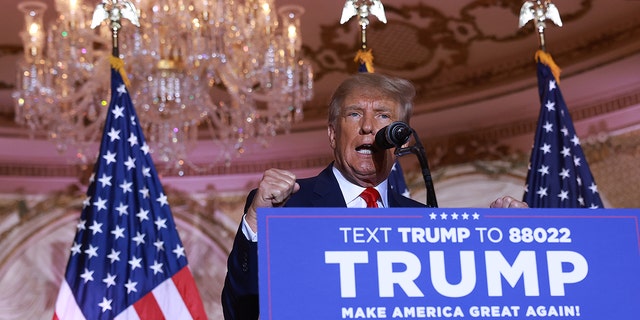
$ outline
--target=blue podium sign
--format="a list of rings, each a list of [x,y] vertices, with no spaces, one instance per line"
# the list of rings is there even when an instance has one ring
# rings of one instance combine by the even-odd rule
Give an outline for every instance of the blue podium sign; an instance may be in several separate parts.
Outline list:
[[[434,319],[457,318],[467,319],[534,318],[635,320],[640,318],[640,237],[638,221],[640,213],[639,209],[498,209],[454,208],[423,209],[271,208],[259,210],[258,237],[260,312],[261,319]]]

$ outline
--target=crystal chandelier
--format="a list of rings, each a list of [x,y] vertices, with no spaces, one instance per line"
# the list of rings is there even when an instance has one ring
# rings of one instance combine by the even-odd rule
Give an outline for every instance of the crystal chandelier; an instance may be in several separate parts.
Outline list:
[[[233,157],[244,152],[245,142],[253,138],[264,145],[270,136],[289,131],[291,125],[302,118],[303,103],[311,99],[313,86],[312,69],[301,57],[300,17],[304,11],[300,6],[282,6],[276,15],[273,0],[106,0],[96,5],[112,7],[134,5],[139,16],[139,29],[123,19],[123,27],[114,43],[109,26],[104,24],[94,30],[90,28],[95,7],[76,0],[54,0],[58,18],[45,30],[43,20],[46,4],[24,0],[18,7],[25,15],[25,30],[21,32],[25,56],[18,64],[17,88],[13,95],[16,107],[16,122],[28,127],[32,134],[45,133],[61,151],[75,147],[79,162],[92,162],[91,147],[100,139],[108,103],[110,78],[109,59],[113,45],[118,46],[131,84],[129,90],[156,160],[181,173],[185,165],[192,165],[186,156],[198,140],[210,139],[218,144],[220,159],[211,159],[210,163],[224,162],[228,165]]]

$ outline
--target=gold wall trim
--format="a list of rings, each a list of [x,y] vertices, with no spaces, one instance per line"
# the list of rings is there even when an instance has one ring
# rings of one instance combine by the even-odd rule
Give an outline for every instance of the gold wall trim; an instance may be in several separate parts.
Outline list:
[[[508,124],[484,128],[479,130],[459,133],[446,136],[439,136],[422,138],[430,142],[427,152],[441,165],[460,163],[470,161],[492,159],[502,156],[506,156],[515,151],[498,145],[501,140],[534,133],[537,125],[537,118],[513,122]],[[210,167],[205,169],[185,168],[185,176],[200,176],[260,173],[270,168],[278,168],[292,170],[326,166],[333,159],[328,149],[326,154],[314,157],[278,159],[271,161],[256,163],[238,161],[234,162],[228,167],[223,164]],[[41,177],[88,177],[87,172],[91,168],[85,168],[75,165],[67,165],[40,163],[5,162],[0,164],[0,176]],[[574,122],[598,117],[640,104],[640,91],[632,91],[610,99],[571,108],[571,115]],[[465,150],[454,153],[448,152],[446,157],[437,153],[443,150],[454,150],[452,149]],[[478,152],[482,149],[487,149],[486,153]],[[162,168],[158,166],[158,171],[162,173]]]

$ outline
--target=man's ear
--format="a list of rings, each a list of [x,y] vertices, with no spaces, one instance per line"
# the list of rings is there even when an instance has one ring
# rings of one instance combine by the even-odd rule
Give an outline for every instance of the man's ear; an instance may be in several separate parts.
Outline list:
[[[334,149],[336,148],[336,144],[335,137],[336,133],[334,128],[333,125],[330,124],[327,129],[330,145],[331,148]]]

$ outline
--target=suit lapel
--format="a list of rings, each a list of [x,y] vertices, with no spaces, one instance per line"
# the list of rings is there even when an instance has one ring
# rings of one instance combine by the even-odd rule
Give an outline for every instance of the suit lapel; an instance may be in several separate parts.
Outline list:
[[[398,194],[394,192],[393,192],[391,188],[388,188],[387,191],[387,195],[388,199],[389,207],[400,207],[401,205],[400,199],[398,199]]]
[[[332,163],[317,176],[316,183],[314,187],[314,196],[311,200],[314,206],[327,207],[346,207],[346,204],[338,183],[332,171],[333,163]]]

